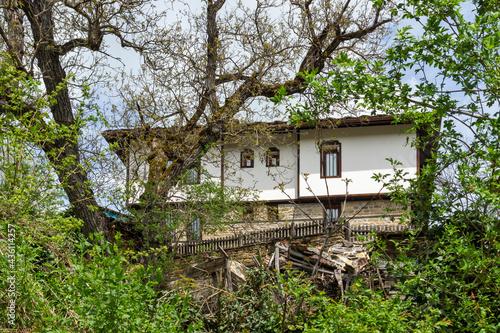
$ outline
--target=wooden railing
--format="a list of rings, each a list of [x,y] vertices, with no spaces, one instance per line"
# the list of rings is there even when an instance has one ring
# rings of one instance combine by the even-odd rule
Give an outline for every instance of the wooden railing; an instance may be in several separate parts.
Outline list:
[[[309,222],[297,223],[301,221],[293,221],[287,226],[280,227],[263,230],[254,231],[238,235],[222,237],[212,239],[195,241],[188,241],[180,243],[177,249],[178,254],[183,255],[214,251],[218,251],[219,248],[228,249],[236,248],[244,246],[270,242],[290,238],[297,238],[325,234],[324,222],[323,219],[315,219]],[[334,224],[332,229],[337,230],[340,228],[338,224]]]
[[[326,232],[323,219],[315,219],[309,222],[297,223],[301,221],[292,221],[290,225],[281,227],[249,232],[248,233],[205,240],[187,241],[179,243],[176,249],[176,253],[180,255],[187,255],[207,252],[218,251],[220,248],[225,249],[231,249],[251,245],[276,241],[291,238],[299,238],[324,234]],[[363,236],[365,240],[373,240],[372,232],[375,231],[376,233],[387,232],[391,233],[407,231],[410,227],[403,225],[354,225],[346,228],[346,239],[351,240],[360,240],[359,236]],[[328,229],[333,231],[338,230],[343,227],[335,223]]]
[[[379,233],[399,233],[407,231],[415,230],[415,228],[411,226],[405,225],[352,225],[349,227],[350,233],[346,231],[346,239],[352,241],[361,241],[359,240],[370,241],[374,239],[372,232]]]

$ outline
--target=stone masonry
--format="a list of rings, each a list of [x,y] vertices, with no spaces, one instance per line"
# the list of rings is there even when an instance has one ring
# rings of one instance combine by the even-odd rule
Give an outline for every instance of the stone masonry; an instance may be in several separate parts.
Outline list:
[[[226,229],[215,234],[204,234],[202,239],[207,239],[237,235],[243,233],[274,228],[289,226],[293,221],[297,224],[306,223],[311,221],[311,219],[323,219],[324,215],[322,206],[318,203],[303,203],[299,204],[279,204],[277,207],[277,213],[278,220],[274,221],[268,221],[268,215],[264,206],[256,209],[253,220],[245,222],[233,223],[229,224]],[[387,200],[380,199],[371,201],[348,201],[340,204],[340,212],[343,212],[343,216],[349,221],[351,225],[368,225],[372,226],[389,225],[398,225],[403,211],[401,207]]]

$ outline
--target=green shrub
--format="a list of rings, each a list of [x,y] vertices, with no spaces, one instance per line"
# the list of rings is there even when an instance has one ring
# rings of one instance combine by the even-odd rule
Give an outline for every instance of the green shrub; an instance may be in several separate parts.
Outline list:
[[[447,324],[428,320],[421,320],[415,317],[412,313],[413,304],[407,300],[403,300],[398,297],[390,299],[387,299],[378,292],[367,289],[358,282],[353,285],[353,289],[347,296],[349,307],[341,302],[325,302],[324,307],[323,316],[312,321],[311,326],[304,331],[309,332],[337,332],[341,333],[380,332],[402,333],[411,332],[432,332],[439,327]]]

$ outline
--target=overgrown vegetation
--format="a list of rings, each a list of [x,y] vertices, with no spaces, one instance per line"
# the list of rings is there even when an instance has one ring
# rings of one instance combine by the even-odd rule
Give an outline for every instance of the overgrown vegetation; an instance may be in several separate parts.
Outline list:
[[[429,319],[443,324],[442,330],[466,332],[495,332],[499,330],[500,260],[499,140],[500,129],[498,64],[500,60],[500,16],[496,1],[429,1],[409,0],[398,5],[397,10],[406,18],[414,20],[419,30],[413,33],[411,26],[400,29],[385,61],[367,62],[342,55],[334,61],[337,69],[324,78],[311,73],[303,73],[315,96],[314,103],[289,107],[293,119],[313,119],[321,115],[338,101],[348,101],[353,107],[393,115],[397,121],[410,120],[416,129],[427,132],[411,144],[428,152],[426,163],[418,178],[410,181],[410,187],[393,186],[392,200],[413,208],[407,219],[420,228],[415,236],[426,237],[428,246],[415,251],[416,237],[410,238],[406,245],[400,244],[401,254],[394,263],[394,274],[400,277],[400,295],[407,300],[406,311],[416,319]],[[389,186],[396,184],[389,174],[377,176]],[[398,173],[400,180],[408,176]],[[274,100],[281,101],[281,95]]]
[[[46,155],[36,148],[42,140],[49,142],[63,136],[67,139],[78,135],[80,129],[75,126],[62,126],[51,122],[50,117],[45,117],[44,122],[54,125],[49,133],[37,130],[38,118],[27,114],[22,118],[5,116],[1,118],[0,142],[2,155],[2,170],[0,182],[1,266],[0,299],[2,328],[24,328],[39,332],[202,332],[208,331],[231,332],[293,332],[321,330],[327,326],[332,311],[349,311],[342,303],[336,303],[319,293],[305,277],[286,272],[280,275],[260,267],[250,273],[247,283],[234,293],[226,292],[220,294],[217,312],[211,316],[202,312],[202,303],[194,300],[191,286],[166,289],[162,279],[171,267],[167,264],[145,266],[139,262],[144,253],[136,253],[123,244],[118,234],[113,244],[105,240],[99,234],[86,240],[81,232],[82,220],[64,216],[61,185],[57,182]],[[37,84],[4,62],[1,67],[3,86],[15,94],[17,107],[24,107],[23,98],[29,98]],[[37,101],[38,114],[44,115],[43,110],[51,102],[49,98]],[[386,317],[375,319],[370,324],[386,322],[395,320],[390,312]],[[357,304],[352,303],[353,314],[359,313]],[[382,304],[388,302],[373,294]],[[299,307],[297,301],[306,296]]]
[[[6,63],[0,65],[0,94],[9,100],[9,110],[0,117],[0,201],[1,249],[0,314],[2,328],[29,328],[37,332],[390,332],[430,332],[434,331],[493,332],[500,330],[500,261],[499,184],[500,128],[498,106],[498,70],[500,42],[500,15],[494,1],[471,1],[474,10],[467,14],[460,6],[463,2],[408,0],[397,8],[402,14],[421,23],[423,34],[417,38],[407,29],[401,30],[384,63],[370,63],[341,56],[334,62],[337,69],[325,78],[304,72],[306,82],[316,95],[315,103],[292,109],[292,119],[314,119],[338,100],[349,101],[359,107],[391,114],[398,119],[411,119],[416,129],[426,129],[428,135],[411,144],[428,149],[431,155],[418,178],[410,181],[410,188],[395,187],[392,199],[402,204],[415,206],[407,218],[419,227],[415,235],[399,246],[401,255],[393,262],[392,273],[398,277],[398,296],[388,299],[382,293],[367,289],[358,280],[341,301],[331,300],[315,290],[308,278],[288,271],[280,275],[260,267],[251,271],[246,283],[235,292],[220,291],[216,313],[206,314],[189,287],[168,290],[160,281],[168,265],[143,266],[133,251],[129,250],[117,239],[111,244],[98,235],[86,240],[81,233],[82,220],[62,216],[60,210],[61,188],[69,185],[57,183],[48,159],[37,147],[59,140],[74,143],[80,131],[80,118],[68,127],[54,122],[43,112],[55,102],[51,96],[33,101],[35,82]],[[437,84],[426,75],[419,77],[420,83],[412,86],[404,81],[404,74],[416,67],[420,74],[429,71],[443,83]],[[426,237],[428,247],[414,251],[416,237]],[[37,106],[36,114],[24,109],[27,104]],[[379,175],[379,179],[389,182],[390,176]],[[15,111],[24,108],[21,117]]]

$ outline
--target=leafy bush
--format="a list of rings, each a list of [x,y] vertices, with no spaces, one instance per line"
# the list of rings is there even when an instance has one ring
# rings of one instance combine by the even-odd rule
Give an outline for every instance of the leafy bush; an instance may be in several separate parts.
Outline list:
[[[68,262],[63,262],[51,252],[41,247],[34,247],[24,243],[18,249],[20,256],[24,258],[22,273],[18,274],[17,285],[17,297],[18,315],[15,327],[33,328],[38,332],[185,332],[198,332],[201,326],[199,306],[191,300],[190,290],[179,290],[164,294],[154,289],[158,282],[154,277],[161,277],[161,272],[146,268],[139,264],[133,265],[127,260],[129,254],[121,252],[119,239],[114,245],[97,238],[95,244],[82,240],[75,245],[73,256]],[[2,264],[2,273],[5,273],[6,266]]]
[[[324,316],[313,321],[305,332],[337,332],[341,333],[378,332],[389,332],[393,333],[402,332],[431,332],[440,327],[447,324],[446,322],[437,322],[430,320],[422,320],[412,314],[413,303],[407,300],[403,300],[398,297],[390,299],[386,299],[379,293],[365,288],[358,282],[353,285],[353,290],[348,293],[349,307],[342,303],[330,302],[327,301],[324,305]]]
[[[127,259],[127,254],[121,251],[119,239],[113,244],[99,240],[93,245],[83,240],[78,246],[80,258],[71,267],[73,271],[66,281],[61,289],[61,295],[74,313],[78,327],[98,332],[156,332],[164,330],[171,332],[193,332],[199,325],[199,321],[195,320],[191,321],[199,312],[195,305],[190,304],[189,294],[182,295],[174,294],[164,299],[159,298],[160,294],[154,288],[161,277],[161,270],[153,271],[152,267],[144,268],[141,264],[132,265]]]
[[[411,310],[415,305],[411,301],[398,298],[386,299],[377,292],[368,289],[360,282],[356,282],[347,296],[349,307],[342,302],[335,302],[316,290],[309,280],[300,273],[289,271],[278,275],[262,267],[254,268],[249,274],[247,282],[233,295],[227,294],[221,297],[219,314],[209,322],[209,326],[213,331],[224,332],[405,332],[430,332],[448,323],[429,320],[421,320],[415,317]]]

